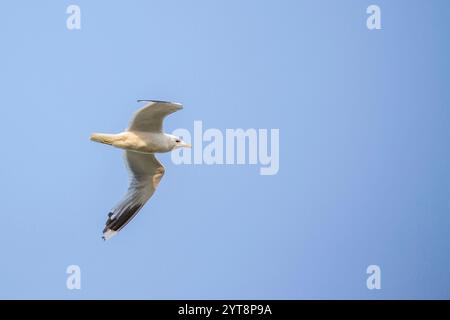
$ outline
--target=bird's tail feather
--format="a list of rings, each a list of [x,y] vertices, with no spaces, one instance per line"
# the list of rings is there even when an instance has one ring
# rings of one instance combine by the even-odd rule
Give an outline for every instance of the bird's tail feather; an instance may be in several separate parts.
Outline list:
[[[94,133],[93,133],[90,138],[93,141],[105,144],[111,145],[117,140],[117,136],[114,134],[113,134]]]

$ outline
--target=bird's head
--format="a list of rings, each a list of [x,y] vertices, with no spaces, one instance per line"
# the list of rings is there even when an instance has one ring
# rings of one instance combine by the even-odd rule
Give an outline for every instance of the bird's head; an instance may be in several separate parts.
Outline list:
[[[187,143],[180,138],[180,137],[172,135],[168,135],[171,141],[172,149],[183,148],[181,147],[191,148],[192,146],[192,145]]]

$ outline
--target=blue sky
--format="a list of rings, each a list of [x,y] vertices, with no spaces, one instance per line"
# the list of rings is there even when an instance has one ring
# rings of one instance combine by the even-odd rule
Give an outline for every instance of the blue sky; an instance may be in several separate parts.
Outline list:
[[[252,299],[356,298],[362,299],[423,298],[450,298],[450,165],[450,90],[450,5],[448,1],[157,1],[46,1],[3,1],[0,12],[0,110],[2,149],[0,190],[2,195],[1,228],[0,298],[116,299]],[[167,154],[158,157],[168,170],[154,196],[137,217],[118,236],[105,243],[100,239],[107,213],[126,191],[127,177],[120,150],[89,142],[90,132],[119,132],[126,127],[139,98],[179,101],[185,109],[166,120],[166,131],[182,128],[192,129],[194,120],[201,120],[205,128],[278,128],[280,132],[280,169],[277,175],[261,176],[257,165],[174,165]],[[366,9],[371,3],[381,6],[382,30],[368,31]],[[72,3],[81,7],[81,30],[66,29],[66,7]],[[366,267],[373,264],[381,266],[381,290],[366,289]],[[66,268],[70,265],[81,266],[81,290],[66,289]]]

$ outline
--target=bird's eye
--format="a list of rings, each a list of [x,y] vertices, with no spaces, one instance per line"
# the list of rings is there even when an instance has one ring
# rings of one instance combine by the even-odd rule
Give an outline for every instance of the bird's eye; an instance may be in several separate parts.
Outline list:
[[[177,138],[176,143],[180,143],[180,139],[179,141]]]

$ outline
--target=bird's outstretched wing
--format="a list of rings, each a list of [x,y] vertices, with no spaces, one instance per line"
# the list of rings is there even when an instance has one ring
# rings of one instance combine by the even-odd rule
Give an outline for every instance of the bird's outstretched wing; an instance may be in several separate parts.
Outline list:
[[[162,124],[165,117],[170,114],[182,109],[182,105],[178,103],[169,102],[161,101],[151,101],[145,106],[136,112],[131,121],[128,130],[130,131],[134,131],[153,132],[162,133]]]
[[[130,185],[127,193],[122,201],[109,213],[105,228],[103,231],[103,239],[107,240],[113,236],[125,226],[139,211],[153,194],[165,172],[163,165],[159,162],[153,154],[146,154],[129,151],[125,151],[125,158],[130,174]]]

